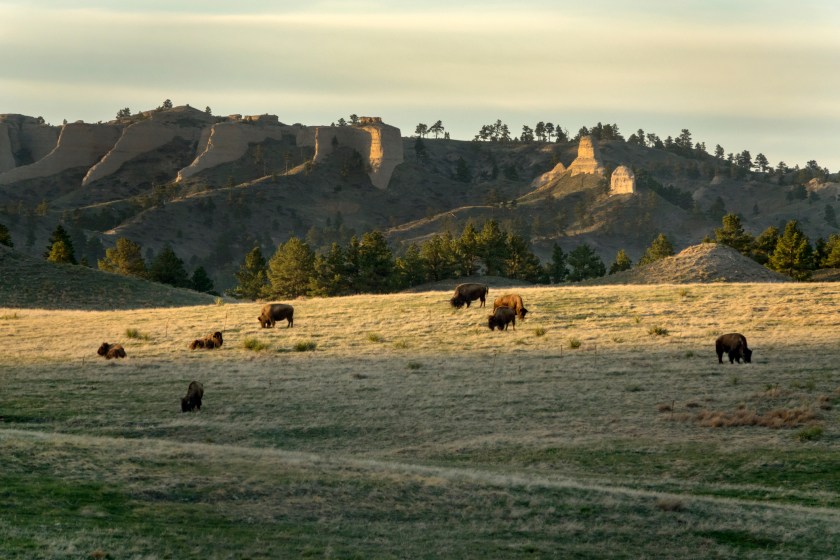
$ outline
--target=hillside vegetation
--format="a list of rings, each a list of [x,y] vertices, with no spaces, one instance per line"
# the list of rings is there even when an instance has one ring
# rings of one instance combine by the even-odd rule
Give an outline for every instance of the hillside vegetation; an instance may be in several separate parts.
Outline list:
[[[236,557],[483,558],[829,558],[840,548],[839,389],[837,378],[840,288],[837,284],[722,284],[517,288],[532,314],[514,330],[490,332],[485,308],[450,309],[450,291],[295,300],[295,328],[259,329],[259,303],[116,311],[0,309],[0,499],[0,555],[4,558]],[[752,364],[717,364],[714,338],[731,331],[744,332],[754,353]],[[201,412],[180,414],[179,401],[191,380],[202,381],[206,394]],[[220,350],[189,352],[188,342],[216,330],[224,331],[225,343]],[[94,353],[102,340],[124,343],[128,358],[105,362]],[[490,300],[503,292],[491,287]]]

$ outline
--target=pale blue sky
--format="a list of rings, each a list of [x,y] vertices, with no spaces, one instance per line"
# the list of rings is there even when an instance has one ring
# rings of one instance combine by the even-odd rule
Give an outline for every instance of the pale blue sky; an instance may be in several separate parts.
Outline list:
[[[599,121],[617,123],[626,136],[639,127],[664,137],[688,128],[711,149],[718,142],[729,152],[763,152],[771,161],[802,165],[811,158],[835,172],[840,168],[840,2],[825,0],[776,1],[670,0],[504,1],[456,2],[312,1],[308,2],[222,1],[0,1],[0,113],[22,113],[46,118],[48,122],[111,120],[122,106],[137,110],[153,108],[169,97],[176,105],[210,106],[216,114],[276,113],[284,123],[327,124],[349,114],[378,115],[410,136],[416,124],[441,119],[454,138],[471,139],[482,125],[502,118],[516,132],[541,120],[560,123],[571,132]]]

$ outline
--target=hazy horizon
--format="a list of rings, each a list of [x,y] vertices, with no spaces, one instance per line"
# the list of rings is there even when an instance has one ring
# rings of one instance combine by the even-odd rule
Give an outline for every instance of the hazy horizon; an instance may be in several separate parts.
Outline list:
[[[807,0],[794,5],[779,1],[690,1],[678,3],[656,0],[629,5],[617,0],[597,0],[582,4],[531,0],[517,4],[487,2],[407,4],[375,1],[321,2],[133,2],[81,1],[66,9],[46,0],[0,1],[0,112],[42,116],[50,123],[110,121],[123,106],[135,112],[152,108],[169,98],[175,105],[210,106],[216,115],[273,113],[286,123],[328,124],[351,114],[380,116],[410,137],[418,121],[430,125],[440,118],[453,139],[471,140],[482,125],[502,119],[517,137],[523,125],[549,120],[575,134],[580,126],[616,122],[626,138],[639,127],[664,138],[686,128],[711,152],[718,143],[728,152],[763,153],[775,166],[781,159],[791,166],[813,159],[835,173],[840,167],[840,105],[836,103],[840,54],[840,6],[825,0]]]

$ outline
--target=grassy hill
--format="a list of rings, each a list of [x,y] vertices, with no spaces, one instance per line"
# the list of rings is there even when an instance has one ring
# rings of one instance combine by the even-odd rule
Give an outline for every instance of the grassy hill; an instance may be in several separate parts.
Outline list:
[[[0,309],[0,380],[0,558],[240,557],[479,558],[830,558],[840,549],[839,422],[837,284],[788,283],[518,288],[532,314],[514,330],[489,332],[484,309],[450,310],[447,291],[295,301],[295,328],[259,329],[257,303],[112,311]],[[752,365],[717,364],[713,342],[720,333],[744,332],[754,352]],[[179,401],[192,379],[205,384],[204,405],[199,413],[180,414]],[[188,351],[193,338],[224,329],[225,345],[217,351]],[[94,354],[102,340],[123,342],[129,357],[115,363]]]
[[[51,263],[43,260],[32,258],[0,245],[0,307],[19,308],[80,309],[98,310],[188,306],[214,303],[214,297],[189,290],[170,287],[166,285],[104,272],[81,266]]]

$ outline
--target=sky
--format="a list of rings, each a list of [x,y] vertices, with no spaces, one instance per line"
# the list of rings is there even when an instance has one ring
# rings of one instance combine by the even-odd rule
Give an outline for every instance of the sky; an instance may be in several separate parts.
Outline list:
[[[328,124],[351,114],[378,116],[410,136],[418,123],[441,121],[453,138],[471,140],[483,125],[501,119],[515,134],[539,121],[558,123],[571,133],[598,122],[615,123],[626,137],[638,129],[675,138],[685,127],[712,152],[717,143],[727,152],[763,153],[773,165],[783,160],[790,166],[814,160],[834,173],[840,169],[840,5],[836,0],[583,0],[458,1],[346,0],[341,1],[177,0],[0,0],[0,112],[42,116],[50,123],[109,121],[125,106],[134,112],[155,108],[168,98],[176,105],[209,106],[215,115],[275,113],[283,123]]]

